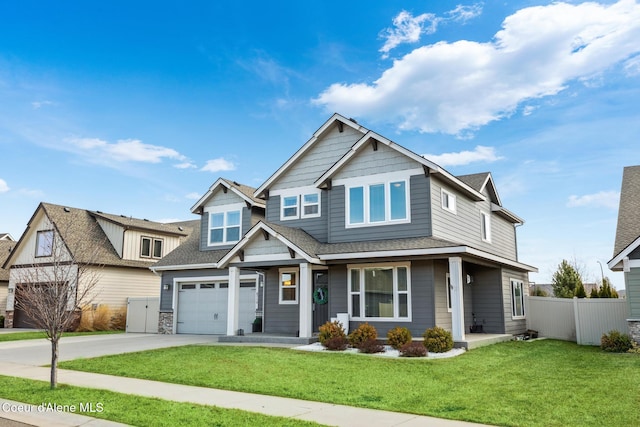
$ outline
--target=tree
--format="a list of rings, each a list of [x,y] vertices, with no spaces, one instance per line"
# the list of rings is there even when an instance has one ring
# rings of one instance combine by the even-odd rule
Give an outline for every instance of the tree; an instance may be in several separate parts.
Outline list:
[[[582,282],[580,282],[577,286],[574,296],[578,298],[586,298],[587,296],[586,291]]]
[[[38,231],[36,239],[36,255],[30,263],[12,267],[16,285],[14,309],[19,309],[27,316],[34,327],[43,330],[51,345],[50,387],[54,389],[57,385],[57,370],[59,351],[59,342],[64,332],[72,330],[79,320],[83,306],[90,305],[95,295],[95,287],[99,281],[102,265],[97,263],[99,252],[104,245],[90,237],[94,234],[85,228],[86,219],[81,217],[85,212],[76,210],[65,211],[70,216],[62,221],[46,220],[46,231]]]
[[[600,287],[600,292],[599,290],[598,297],[601,298],[617,298],[619,297],[616,290],[611,286],[611,283],[608,277],[604,277],[604,279]]]
[[[596,286],[592,288],[590,293],[589,298],[599,298],[599,294],[597,286]]]
[[[552,277],[552,286],[555,297],[562,298],[573,298],[581,287],[584,294],[584,288],[581,276],[577,269],[566,260],[563,259],[559,265],[557,270]]]

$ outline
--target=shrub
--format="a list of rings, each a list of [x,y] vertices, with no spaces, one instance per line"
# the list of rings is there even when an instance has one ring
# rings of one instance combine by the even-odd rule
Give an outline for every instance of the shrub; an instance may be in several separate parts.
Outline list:
[[[374,326],[367,323],[364,323],[359,325],[356,329],[349,334],[349,343],[354,347],[359,349],[361,345],[365,342],[369,340],[377,340],[377,332]]]
[[[93,327],[95,331],[107,331],[111,329],[111,318],[112,316],[110,308],[106,305],[99,305],[93,312]]]
[[[427,350],[423,344],[419,342],[409,342],[404,345],[399,349],[401,357],[425,357],[427,354]]]
[[[601,344],[600,348],[605,351],[610,352],[626,352],[633,348],[633,343],[629,335],[623,334],[616,330],[612,330],[607,334],[603,334],[601,338]]]
[[[341,351],[345,350],[348,346],[348,342],[346,336],[335,336],[327,338],[322,345],[328,350],[335,351]]]
[[[424,340],[423,344],[429,352],[438,353],[443,353],[448,351],[452,349],[454,344],[451,333],[440,327],[436,326],[426,330],[423,336]]]
[[[94,331],[93,326],[93,311],[91,306],[84,306],[81,311],[79,323],[75,330],[78,332],[90,332]]]
[[[369,339],[359,344],[359,351],[362,353],[371,354],[384,352],[385,350],[384,346],[379,340],[375,339]]]
[[[404,327],[397,327],[388,331],[387,336],[387,341],[390,346],[397,350],[398,350],[405,345],[411,343],[412,339],[412,335],[408,329]]]
[[[332,338],[340,337],[345,339],[346,343],[346,335],[343,327],[340,322],[336,321],[332,322],[328,321],[324,325],[320,326],[319,331],[319,339],[320,343],[326,347],[326,341]]]
[[[112,311],[111,324],[111,330],[119,330],[123,331],[126,329],[127,309],[126,307],[119,307]]]

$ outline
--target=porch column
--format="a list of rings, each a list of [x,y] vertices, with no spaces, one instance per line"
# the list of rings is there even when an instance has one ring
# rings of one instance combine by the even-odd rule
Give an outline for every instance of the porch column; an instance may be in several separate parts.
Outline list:
[[[463,284],[462,273],[462,261],[460,257],[449,257],[449,270],[451,291],[452,325],[452,335],[454,341],[460,341],[465,339],[464,314]]]
[[[299,298],[299,336],[301,337],[308,338],[312,336],[312,325],[313,321],[312,312],[312,269],[310,264],[306,263],[300,263]]]
[[[240,278],[240,271],[238,267],[229,267],[228,299],[227,318],[227,335],[230,336],[236,335],[239,324],[239,300]]]

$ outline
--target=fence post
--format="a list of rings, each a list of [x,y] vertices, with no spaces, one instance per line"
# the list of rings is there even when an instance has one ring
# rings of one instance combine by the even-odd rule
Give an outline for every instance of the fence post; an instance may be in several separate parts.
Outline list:
[[[580,319],[578,305],[578,298],[574,296],[573,299],[573,306],[575,322],[576,334],[576,341],[578,345],[581,345],[582,343]]]

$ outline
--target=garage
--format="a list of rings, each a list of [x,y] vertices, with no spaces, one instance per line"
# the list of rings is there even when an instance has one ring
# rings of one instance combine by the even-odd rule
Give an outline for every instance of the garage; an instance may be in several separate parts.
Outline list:
[[[184,282],[178,284],[177,333],[190,334],[226,334],[227,326],[228,282],[210,282],[204,283]],[[255,318],[256,308],[256,288],[255,281],[240,283],[239,301],[239,328],[247,332],[251,331],[252,323]]]

